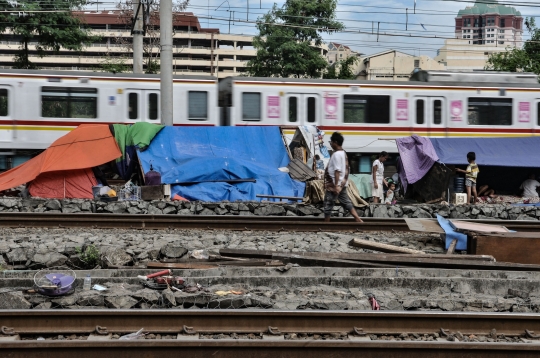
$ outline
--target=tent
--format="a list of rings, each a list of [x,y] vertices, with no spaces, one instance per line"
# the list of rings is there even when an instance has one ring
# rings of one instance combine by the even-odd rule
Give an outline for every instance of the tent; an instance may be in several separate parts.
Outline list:
[[[441,162],[446,164],[465,165],[467,164],[466,156],[468,152],[476,152],[476,161],[479,166],[494,166],[517,167],[540,168],[540,157],[535,155],[540,147],[540,137],[518,137],[514,138],[429,138]]]
[[[107,125],[82,125],[52,143],[50,147],[34,158],[0,175],[0,192],[36,180],[30,187],[36,193],[44,194],[47,188],[55,187],[61,180],[64,188],[50,194],[57,198],[72,197],[62,194],[67,192],[71,195],[86,195],[96,181],[90,168],[104,164],[121,156],[118,146]],[[73,196],[74,199],[80,196]]]
[[[36,179],[31,182],[29,186],[29,192],[31,196],[43,198],[68,198],[93,199],[92,187],[98,184],[92,169],[78,169],[80,170],[47,172],[39,175]]]
[[[155,136],[147,150],[138,154],[144,171],[149,172],[151,160],[155,170],[161,173],[162,183],[171,185],[171,196],[177,194],[190,200],[214,201],[261,200],[255,195],[303,196],[305,184],[291,179],[287,173],[281,172],[278,168],[287,166],[290,161],[279,127],[270,127],[248,126],[244,127],[166,127]],[[231,184],[223,181],[235,179],[255,179],[257,183],[249,182]],[[182,185],[187,182],[196,184]]]

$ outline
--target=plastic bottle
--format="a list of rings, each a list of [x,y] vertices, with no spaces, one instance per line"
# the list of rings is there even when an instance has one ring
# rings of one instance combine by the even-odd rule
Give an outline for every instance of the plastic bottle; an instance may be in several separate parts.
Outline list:
[[[83,285],[83,290],[90,290],[91,288],[91,278],[89,274],[85,277]]]

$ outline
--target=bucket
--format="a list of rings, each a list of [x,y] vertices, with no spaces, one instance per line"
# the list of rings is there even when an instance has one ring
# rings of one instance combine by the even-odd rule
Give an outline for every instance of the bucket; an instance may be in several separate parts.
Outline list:
[[[465,178],[457,177],[455,178],[454,179],[454,192],[457,193],[463,193],[465,189]]]
[[[100,192],[101,186],[93,186],[92,188],[93,196],[94,198],[98,198],[100,194]]]

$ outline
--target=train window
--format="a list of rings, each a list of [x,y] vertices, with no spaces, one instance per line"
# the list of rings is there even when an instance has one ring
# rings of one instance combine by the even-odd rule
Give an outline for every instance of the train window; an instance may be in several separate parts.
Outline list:
[[[6,89],[0,89],[0,116],[8,116],[9,111],[8,90]]]
[[[478,98],[468,98],[468,125],[512,125],[512,99],[500,98],[485,98],[482,97]]]
[[[296,97],[289,97],[288,102],[289,108],[289,122],[297,122],[298,118],[298,98]]]
[[[540,127],[540,102],[538,102],[537,105],[537,122]]]
[[[420,100],[416,100],[416,123],[419,124],[424,124],[425,102],[423,99],[418,99]]]
[[[42,117],[73,118],[97,118],[97,89],[93,88],[71,87],[42,87]]]
[[[149,93],[148,96],[148,119],[153,120],[157,120],[158,118],[158,94],[156,93]]]
[[[377,96],[355,95],[344,95],[343,113],[344,117],[343,119],[344,123],[390,123],[390,96]]]
[[[261,93],[246,92],[242,92],[242,120],[247,121],[257,121],[261,120]]]
[[[136,93],[129,93],[128,98],[128,118],[134,120],[134,119],[138,119],[139,115],[138,114],[138,94]]]
[[[440,100],[435,100],[433,103],[433,118],[434,124],[438,125],[442,124],[442,101]]]
[[[316,98],[314,97],[308,97],[307,100],[307,122],[308,122],[312,123],[316,121]]]
[[[198,121],[204,121],[208,119],[208,93],[205,91],[188,91],[188,119]]]

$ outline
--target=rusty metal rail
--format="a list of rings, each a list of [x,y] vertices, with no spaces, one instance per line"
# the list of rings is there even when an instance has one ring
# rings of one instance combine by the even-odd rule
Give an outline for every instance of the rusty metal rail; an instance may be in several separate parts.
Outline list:
[[[61,227],[70,228],[83,227],[116,229],[121,228],[130,229],[220,229],[239,230],[300,231],[409,231],[404,219],[364,218],[365,223],[355,223],[352,218],[333,218],[328,224],[318,217],[248,216],[201,216],[159,215],[141,214],[137,215],[127,214],[85,213],[65,214],[51,213],[0,213],[0,227]],[[495,220],[465,220],[473,222],[503,225],[510,229],[523,232],[540,231],[540,222],[534,221]]]
[[[192,357],[305,357],[307,353],[314,358],[331,356],[336,357],[358,357],[360,348],[362,357],[466,357],[528,357],[538,353],[540,346],[538,342],[522,344],[510,343],[420,342],[361,340],[371,334],[431,333],[438,332],[487,335],[495,329],[497,333],[507,336],[525,336],[525,330],[540,332],[540,314],[521,314],[402,312],[284,311],[255,310],[251,311],[229,310],[123,310],[29,311],[15,310],[11,311],[0,311],[0,324],[4,333],[21,335],[52,334],[96,334],[96,327],[100,334],[134,332],[144,327],[144,332],[179,335],[179,339],[121,341],[117,340],[92,341],[88,340],[72,341],[5,341],[0,337],[0,350],[2,356],[12,358],[47,357],[63,358],[128,357],[162,358],[182,355]],[[284,333],[346,333],[351,339],[346,341],[330,340],[324,341],[306,340],[292,341],[283,339]],[[263,334],[262,339],[255,340],[211,339],[197,339],[196,335],[205,333],[252,333]]]

